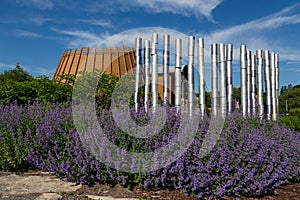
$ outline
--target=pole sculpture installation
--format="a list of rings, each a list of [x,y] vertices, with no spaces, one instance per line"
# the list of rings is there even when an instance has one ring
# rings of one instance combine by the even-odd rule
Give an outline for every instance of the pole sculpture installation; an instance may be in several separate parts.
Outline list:
[[[154,33],[152,39],[152,101],[153,111],[155,112],[158,102],[158,55],[157,51],[158,41],[158,34],[156,33]]]
[[[191,116],[194,110],[194,56],[195,42],[195,38],[194,36],[190,36],[189,38],[188,47],[188,100],[189,112],[190,116]]]
[[[246,116],[247,114],[247,94],[247,58],[247,52],[246,45],[242,45],[240,48],[240,76],[241,94],[241,98],[242,112],[243,116]]]
[[[135,103],[135,111],[138,111],[140,100],[140,84],[141,76],[142,58],[142,38],[138,38],[140,37],[136,38],[136,55],[135,53],[136,61],[136,68],[135,85],[134,101]]]
[[[215,43],[211,45],[211,67],[212,71],[211,86],[212,87],[211,98],[212,105],[211,106],[211,112],[213,117],[217,117],[218,113],[218,44]]]
[[[226,51],[227,69],[227,74],[226,78],[227,82],[227,107],[228,113],[230,113],[232,112],[233,98],[232,100],[233,91],[232,74],[232,69],[233,51],[233,46],[232,44],[228,44],[226,47]]]
[[[257,86],[258,103],[258,112],[261,119],[263,118],[264,114],[263,94],[263,75],[262,71],[264,66],[264,55],[262,50],[258,50],[256,51],[257,61],[257,82],[258,88]]]
[[[271,103],[271,85],[270,68],[270,57],[269,50],[265,50],[264,52],[265,60],[264,72],[265,78],[266,97],[266,103],[267,111],[266,113],[268,121],[269,119],[270,121],[272,112]]]
[[[164,92],[163,99],[164,103],[168,103],[169,99],[168,99],[169,81],[169,60],[170,42],[170,36],[167,34],[165,34],[163,38],[163,43],[164,47],[163,54],[163,74],[164,88]]]
[[[276,103],[277,105],[276,94],[276,72],[275,61],[276,63],[275,58],[275,54],[273,51],[271,54],[271,60],[270,64],[271,62],[270,68],[271,68],[270,72],[271,70],[271,96],[272,102],[271,100],[272,104],[272,120],[276,121],[277,119],[277,107]]]
[[[199,90],[199,102],[200,112],[202,119],[205,115],[205,78],[204,61],[204,38],[199,38],[198,41],[198,72],[199,76],[198,80]]]
[[[279,55],[277,52],[275,55],[275,66],[276,82],[276,100],[277,110],[276,108],[277,116],[277,121],[279,117],[279,99],[278,94],[279,96]]]
[[[226,116],[227,112],[227,108],[226,89],[226,57],[225,48],[225,44],[221,43],[220,45],[219,43],[220,62],[219,60],[220,66],[220,105],[221,113],[222,117]]]
[[[150,86],[150,42],[149,40],[145,40],[144,56],[145,70],[145,95],[144,104],[146,112],[147,112],[149,105]]]
[[[182,40],[180,39],[176,39],[175,42],[175,47],[176,51],[175,52],[176,56],[175,65],[175,105],[177,109],[177,111],[180,111],[181,99],[181,84],[182,86],[181,74],[182,56]]]
[[[267,50],[256,50],[256,54],[246,50],[246,45],[240,45],[240,75],[241,97],[241,109],[243,116],[256,116],[257,113],[262,120],[264,116],[264,83],[265,81],[266,103],[266,118],[269,120],[278,120],[279,114],[278,100],[279,80],[279,55],[273,52],[271,53]],[[215,43],[211,45],[211,68],[212,72],[211,81],[211,98],[211,109],[212,117],[216,117],[219,115],[225,116],[233,112],[232,97],[233,93],[232,74],[233,44],[228,45]],[[185,79],[181,79],[182,67],[182,39],[175,39],[175,70],[169,71],[170,63],[170,35],[165,34],[163,38],[163,93],[164,103],[169,102],[169,89],[172,85],[170,74],[175,76],[175,106],[178,112],[181,112],[182,97],[186,97],[183,92]],[[188,112],[191,117],[195,111],[194,106],[194,65],[195,37],[191,35],[188,39],[187,87],[188,105]],[[203,118],[205,115],[205,92],[204,47],[204,38],[198,38],[198,68],[199,78],[198,82],[199,92],[199,112]],[[158,34],[154,33],[152,39],[152,47],[151,51],[152,61],[152,99],[153,111],[155,112],[158,102]],[[142,38],[138,37],[136,40],[135,54],[136,60],[136,71],[134,97],[135,109],[137,112],[140,102],[140,93],[142,58]],[[148,109],[150,94],[150,41],[146,40],[144,44],[145,89],[144,103],[146,112]],[[218,67],[220,70],[220,75],[218,75]]]
[[[175,107],[176,107],[178,112],[180,112],[181,94],[181,74],[182,54],[182,44],[181,39],[176,39],[175,42],[175,47],[176,51],[175,52],[176,56],[175,61]]]
[[[252,94],[251,87],[252,89],[251,84],[251,80],[252,74],[251,76],[252,62],[252,55],[251,51],[247,51],[247,112],[249,117],[251,114],[251,107],[252,105],[251,92]]]
[[[256,56],[253,54],[252,53],[251,60],[251,101],[252,105],[251,103],[252,111],[251,109],[252,115],[252,116],[256,116],[256,67],[257,69],[256,60]]]

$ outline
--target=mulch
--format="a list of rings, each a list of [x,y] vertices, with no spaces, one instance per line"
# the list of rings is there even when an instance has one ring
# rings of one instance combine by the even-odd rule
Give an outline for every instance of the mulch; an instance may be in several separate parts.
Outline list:
[[[157,200],[178,200],[176,199],[185,200],[198,200],[197,198],[192,196],[188,196],[178,190],[168,190],[156,189],[146,190],[139,187],[135,187],[131,189],[125,188],[119,185],[96,184],[92,186],[83,185],[79,190],[74,192],[64,193],[62,199],[67,200],[77,200],[89,199],[85,195],[87,194],[92,195],[107,196],[111,196],[117,198],[133,198]],[[292,183],[294,184],[283,185],[276,189],[273,193],[266,196],[260,197],[238,197],[242,200],[300,200],[300,183]],[[228,197],[227,196],[220,198],[216,198],[214,199],[233,200],[238,199],[235,197]],[[207,197],[203,199],[208,199]]]

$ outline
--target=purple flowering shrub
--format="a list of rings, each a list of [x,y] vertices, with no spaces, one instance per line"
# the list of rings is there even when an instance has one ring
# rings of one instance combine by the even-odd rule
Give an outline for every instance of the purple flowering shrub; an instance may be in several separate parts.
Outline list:
[[[21,168],[26,168],[30,167],[26,161],[26,157],[29,150],[29,144],[27,140],[27,135],[31,130],[35,128],[35,124],[40,124],[40,121],[42,114],[41,110],[38,104],[34,103],[30,105],[18,105],[17,102],[11,103],[8,102],[4,105],[0,100],[0,170],[5,170],[5,171],[18,169]]]
[[[198,158],[197,155],[201,146],[201,137],[195,139],[193,145],[185,155],[170,166],[159,171],[150,173],[145,182],[145,187],[168,187],[180,189],[187,193],[191,193],[201,197],[204,195],[212,195],[217,196],[232,195],[260,196],[270,192],[281,184],[286,183],[288,179],[293,180],[299,178],[300,170],[300,133],[294,132],[275,123],[269,122],[260,122],[258,118],[242,118],[237,112],[228,118],[220,138],[217,144],[210,154],[203,158]],[[205,127],[201,132],[206,132]]]
[[[64,180],[88,184],[96,182],[105,183],[120,183],[125,186],[131,186],[135,184],[142,185],[146,188],[156,187],[182,190],[183,192],[201,197],[206,196],[242,195],[251,196],[260,196],[270,192],[280,185],[290,181],[299,181],[300,167],[300,133],[293,131],[274,122],[262,121],[257,118],[244,118],[237,112],[227,117],[223,130],[217,143],[210,153],[203,157],[199,157],[199,152],[204,138],[207,134],[209,125],[209,118],[205,117],[200,123],[198,131],[191,146],[177,161],[159,170],[138,174],[117,171],[100,162],[88,151],[77,132],[73,123],[71,107],[57,104],[50,104],[44,107],[39,103],[34,103],[30,105],[19,106],[16,104],[0,105],[0,167],[8,166],[13,158],[18,158],[14,161],[18,166],[26,160],[42,170],[50,170]],[[177,132],[180,121],[174,109],[167,107],[168,120],[161,131],[148,138],[135,138],[120,129],[116,124],[110,111],[102,110],[98,120],[107,137],[116,145],[129,151],[138,152],[147,152],[168,144]],[[132,119],[143,125],[147,125],[149,119],[146,113],[142,110],[136,114],[130,109]]]

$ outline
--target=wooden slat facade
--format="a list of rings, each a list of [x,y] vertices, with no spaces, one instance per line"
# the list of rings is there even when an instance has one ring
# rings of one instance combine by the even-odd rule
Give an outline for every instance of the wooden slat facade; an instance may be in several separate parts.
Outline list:
[[[131,69],[135,68],[136,63],[135,60],[135,53],[134,48],[130,47],[118,47],[114,48],[84,48],[72,50],[69,50],[63,53],[58,65],[55,73],[52,79],[58,79],[59,75],[66,74],[71,74],[77,76],[78,72],[82,71],[93,72],[94,70],[98,70],[105,71],[105,73],[111,74],[111,73],[116,75],[120,78],[122,76],[126,74],[130,71],[131,74],[136,73]],[[162,74],[158,74],[158,89],[159,97],[162,101],[163,95],[163,78]],[[170,89],[169,96],[170,102],[174,104],[174,95]],[[174,77],[170,74],[170,88],[174,87]],[[144,78],[142,75],[142,80],[144,83]]]

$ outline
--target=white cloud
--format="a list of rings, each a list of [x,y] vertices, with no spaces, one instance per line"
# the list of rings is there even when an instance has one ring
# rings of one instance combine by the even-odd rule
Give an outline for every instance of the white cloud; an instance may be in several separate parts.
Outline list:
[[[136,0],[126,1],[120,0],[110,1],[106,0],[108,1],[96,2],[91,3],[88,7],[88,11],[98,12],[100,10],[107,12],[113,12],[120,11],[127,12],[132,10],[141,8],[147,12],[152,13],[162,13],[166,12],[186,16],[194,15],[199,19],[203,17],[203,16],[210,21],[214,21],[212,16],[212,12],[219,4],[223,2],[223,0],[150,0],[144,1],[146,0]]]
[[[275,41],[272,35],[272,31],[276,30],[288,25],[300,23],[300,14],[293,12],[298,8],[300,4],[294,4],[294,5],[284,9],[278,12],[258,19],[241,24],[214,31],[210,33],[206,34],[199,33],[198,36],[205,37],[206,49],[210,49],[209,44],[214,43],[232,43],[234,46],[234,62],[238,64],[239,54],[239,45],[246,44],[248,49],[254,51],[257,49],[267,49],[280,53],[281,60],[294,61],[299,61],[300,59],[298,50],[292,49],[283,42],[279,41]]]
[[[204,37],[205,41],[205,60],[207,64],[210,63],[210,44],[215,43],[232,43],[234,46],[234,63],[239,64],[239,46],[242,44],[246,44],[248,49],[254,51],[257,49],[267,49],[278,52],[280,55],[281,60],[297,62],[300,60],[300,54],[299,50],[291,49],[291,47],[279,41],[274,41],[271,34],[274,30],[293,24],[300,23],[300,14],[295,13],[295,8],[299,8],[299,4],[295,4],[276,13],[251,21],[241,24],[217,30],[207,34],[199,33],[195,35],[198,37]],[[76,48],[83,47],[116,46],[127,45],[134,46],[134,39],[137,37],[144,37],[142,38],[152,40],[152,33],[156,32],[159,33],[160,38],[159,45],[162,45],[162,34],[171,34],[171,41],[172,41],[176,38],[183,38],[183,45],[187,45],[186,35],[173,30],[156,27],[150,28],[142,28],[129,30],[115,35],[110,35],[107,33],[96,34],[89,31],[77,30],[64,30],[52,29],[56,32],[64,35],[69,36],[68,43],[68,47]],[[145,1],[133,0],[138,4],[150,8],[159,7],[159,9],[173,9],[173,7],[168,8],[164,8],[164,5],[170,4],[171,0],[168,0],[164,3],[155,0],[144,2]],[[175,1],[174,4],[179,5],[176,11],[179,11],[179,7],[184,8],[188,5],[187,1]],[[96,20],[93,22],[105,25],[106,22],[102,20]],[[174,42],[170,42],[172,43],[171,49],[174,51]],[[196,4],[196,1],[191,1],[191,5]],[[214,1],[216,5],[222,1]],[[157,6],[160,2],[163,6]],[[184,48],[182,52],[186,52]],[[208,6],[212,8],[214,6]]]
[[[27,1],[22,1],[22,4],[29,6],[31,6],[42,10],[51,9],[54,7],[54,3],[53,0],[25,0]]]
[[[20,37],[36,38],[43,38],[43,35],[42,35],[38,33],[28,31],[22,30],[17,30],[16,29],[15,34]]]
[[[16,65],[1,63],[0,64],[0,71],[3,71],[13,69]]]
[[[189,16],[193,14],[198,18],[202,16],[206,17],[208,20],[213,21],[212,13],[213,9],[217,7],[222,1],[223,0],[200,0],[202,1],[196,0],[150,0],[146,1],[142,0],[133,0],[135,1],[131,1],[132,6],[136,5],[142,7],[146,9],[150,12],[154,12],[158,13],[165,12],[170,12],[174,14],[179,14]]]
[[[88,20],[79,20],[80,22],[87,23],[93,25],[99,26],[107,28],[109,28],[113,26],[112,22],[110,20],[98,19],[92,19]]]
[[[77,30],[63,30],[55,28],[52,28],[53,31],[60,34],[67,36],[68,36],[67,41],[67,47],[72,48],[91,47],[97,47],[105,38],[106,37],[105,34],[99,35],[94,34],[89,31]]]
[[[25,67],[24,65],[20,64],[21,67],[27,72],[31,75],[36,76],[48,76],[50,78],[52,77],[55,71],[48,69],[50,68],[33,67]],[[0,73],[3,73],[4,71],[11,70],[15,68],[16,64],[12,64],[0,63]]]

